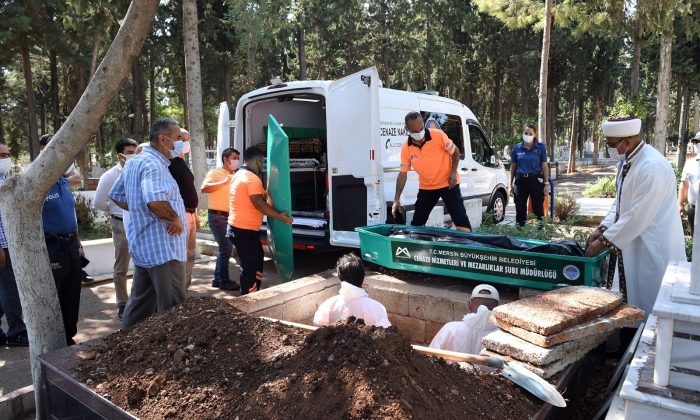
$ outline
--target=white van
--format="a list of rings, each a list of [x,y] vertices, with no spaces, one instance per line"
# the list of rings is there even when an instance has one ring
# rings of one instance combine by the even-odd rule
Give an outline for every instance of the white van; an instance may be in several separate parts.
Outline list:
[[[335,81],[303,81],[283,83],[258,89],[242,96],[237,104],[235,119],[230,119],[226,102],[220,104],[216,162],[221,162],[221,152],[228,147],[233,147],[243,153],[246,148],[255,145],[266,146],[267,114],[272,114],[289,135],[295,249],[311,250],[328,246],[359,247],[359,238],[354,228],[361,226],[392,222],[391,207],[395,192],[395,182],[399,172],[401,147],[408,137],[404,125],[404,116],[411,111],[420,111],[428,127],[440,127],[457,144],[461,154],[459,169],[463,200],[479,199],[483,210],[493,211],[498,222],[504,218],[507,201],[507,174],[474,114],[463,104],[437,95],[382,88],[377,69],[373,67]],[[410,171],[401,201],[405,211],[413,209],[418,189],[418,175]]]

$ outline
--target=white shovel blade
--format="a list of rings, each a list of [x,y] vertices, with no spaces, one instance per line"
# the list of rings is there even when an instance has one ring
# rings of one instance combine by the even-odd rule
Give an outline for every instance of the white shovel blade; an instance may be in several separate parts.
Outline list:
[[[505,362],[501,374],[542,400],[552,405],[559,407],[566,407],[566,402],[562,396],[555,387],[539,376],[523,367]]]

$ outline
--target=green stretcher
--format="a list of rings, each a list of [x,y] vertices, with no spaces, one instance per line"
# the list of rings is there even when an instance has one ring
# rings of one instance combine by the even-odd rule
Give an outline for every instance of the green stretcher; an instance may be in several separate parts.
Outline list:
[[[360,238],[361,254],[364,260],[392,269],[447,276],[470,280],[546,290],[551,290],[559,287],[576,285],[599,286],[604,282],[607,271],[608,250],[594,257],[580,257],[501,249],[477,246],[410,239],[388,236],[394,225],[385,224],[355,228]],[[454,233],[454,230],[424,227],[426,231]],[[517,238],[523,241],[537,245],[547,244],[542,241]],[[478,237],[479,233],[472,233],[468,235]],[[396,227],[417,228],[412,226],[398,226]]]
[[[268,193],[276,210],[286,213],[291,216],[291,196],[289,154],[289,139],[271,113],[268,117],[267,146],[267,167]],[[291,280],[294,269],[292,226],[275,219],[267,217],[267,226],[268,246],[279,275],[285,282]]]

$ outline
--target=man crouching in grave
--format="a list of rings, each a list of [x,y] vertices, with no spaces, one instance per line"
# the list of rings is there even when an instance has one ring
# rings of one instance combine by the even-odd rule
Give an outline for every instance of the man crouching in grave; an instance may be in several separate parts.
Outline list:
[[[469,303],[470,312],[464,316],[462,321],[449,322],[443,326],[433,339],[429,347],[438,349],[478,355],[483,348],[482,338],[499,328],[490,321],[491,312],[499,303],[500,299],[498,291],[492,286],[483,284],[477,286],[473,289]]]
[[[317,326],[325,326],[341,320],[346,320],[352,316],[358,319],[362,319],[366,325],[388,328],[391,324],[388,319],[385,307],[380,303],[368,297],[368,293],[362,288],[365,274],[362,260],[354,254],[346,254],[339,258],[336,265],[338,276],[341,281],[339,294],[328,299],[320,305],[314,316],[313,324]]]

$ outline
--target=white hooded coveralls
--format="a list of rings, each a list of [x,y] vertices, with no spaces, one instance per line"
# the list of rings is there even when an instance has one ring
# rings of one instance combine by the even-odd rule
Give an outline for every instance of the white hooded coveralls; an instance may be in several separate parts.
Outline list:
[[[359,319],[363,319],[366,325],[388,328],[391,324],[388,319],[385,307],[380,303],[368,297],[367,292],[362,288],[358,287],[346,282],[341,282],[339,294],[328,299],[320,305],[316,312],[312,323],[317,326],[323,326],[331,324],[337,321],[344,320],[351,316]]]

